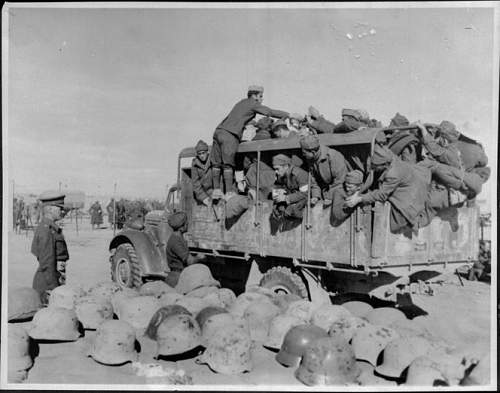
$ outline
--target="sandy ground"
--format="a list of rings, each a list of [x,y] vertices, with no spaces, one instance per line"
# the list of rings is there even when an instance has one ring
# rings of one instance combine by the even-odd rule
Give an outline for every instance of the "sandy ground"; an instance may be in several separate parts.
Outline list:
[[[491,343],[490,330],[490,284],[463,280],[463,287],[457,277],[451,277],[446,284],[437,287],[435,296],[413,295],[414,302],[429,315],[415,317],[415,323],[421,324],[435,336],[440,338],[459,350],[479,358],[490,354]],[[86,355],[88,343],[95,333],[87,330],[85,336],[75,342],[63,343],[39,343],[38,355],[25,383],[32,384],[150,384],[156,382],[135,375],[130,364],[116,367],[100,365]],[[67,267],[68,284],[92,285],[97,282],[110,279],[108,246],[113,234],[111,229],[103,229],[92,231],[88,222],[80,223],[78,235],[75,230],[75,224],[68,221],[64,230],[70,253],[70,260]],[[274,360],[275,353],[262,347],[259,343],[255,343],[252,353],[255,367],[252,372],[236,376],[227,376],[214,373],[205,365],[197,365],[192,358],[175,362],[159,360],[164,366],[185,370],[192,378],[194,385],[245,385],[249,387],[257,385],[287,385],[296,389],[305,386],[295,379],[293,369],[284,368]],[[20,234],[8,233],[8,287],[31,286],[32,278],[37,266],[35,258],[29,253],[33,232]],[[148,363],[154,361],[155,343],[142,337],[139,361]],[[373,378],[371,384],[391,384],[380,378]],[[367,364],[359,364],[366,370]]]

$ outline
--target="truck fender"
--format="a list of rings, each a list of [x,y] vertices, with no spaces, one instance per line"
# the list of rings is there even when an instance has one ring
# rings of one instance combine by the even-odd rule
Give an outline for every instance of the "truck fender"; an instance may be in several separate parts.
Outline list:
[[[110,243],[109,250],[117,248],[120,244],[129,243],[133,245],[140,263],[143,275],[147,276],[149,275],[165,277],[169,270],[166,261],[163,260],[155,242],[149,235],[143,232],[134,230],[126,229],[115,236]]]

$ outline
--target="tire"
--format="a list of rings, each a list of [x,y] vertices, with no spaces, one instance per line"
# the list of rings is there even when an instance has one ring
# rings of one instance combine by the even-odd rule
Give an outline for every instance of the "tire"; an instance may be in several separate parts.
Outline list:
[[[308,298],[308,291],[303,281],[298,274],[292,272],[289,268],[281,266],[275,266],[267,271],[262,278],[259,285],[262,287],[270,289],[276,293],[283,293],[294,294],[306,299]]]
[[[117,247],[116,251],[111,260],[111,272],[112,280],[119,284],[121,287],[138,288],[142,285],[142,274],[140,264],[134,248],[130,243],[123,243]]]

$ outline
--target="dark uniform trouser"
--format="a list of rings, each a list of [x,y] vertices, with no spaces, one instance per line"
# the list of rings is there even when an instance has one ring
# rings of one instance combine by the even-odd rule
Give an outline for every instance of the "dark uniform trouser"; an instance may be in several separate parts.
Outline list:
[[[223,174],[226,192],[233,191],[233,169],[235,166],[235,157],[239,144],[239,140],[236,135],[233,134],[228,131],[221,129],[216,129],[214,133],[212,147],[210,157],[212,164],[212,172],[214,189],[221,189],[220,184],[220,176],[222,168],[224,169],[224,174]]]
[[[51,290],[59,286],[59,282],[60,274],[56,269],[57,268],[51,269],[43,268],[39,267],[36,272],[33,279],[33,288],[40,294],[40,298],[43,304],[47,304],[48,301],[47,290]]]
[[[177,285],[178,281],[181,271],[176,270],[174,271],[170,271],[167,276],[165,280],[166,283],[170,286],[174,288]]]

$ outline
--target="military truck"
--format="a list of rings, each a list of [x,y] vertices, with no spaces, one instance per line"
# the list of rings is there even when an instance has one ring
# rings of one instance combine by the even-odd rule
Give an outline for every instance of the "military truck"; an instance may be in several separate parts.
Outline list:
[[[247,286],[260,285],[278,292],[292,293],[304,297],[328,296],[346,292],[370,294],[385,299],[395,300],[400,293],[429,290],[428,282],[441,273],[454,271],[459,265],[471,264],[479,258],[479,207],[466,206],[441,210],[428,226],[420,229],[418,235],[392,234],[389,228],[390,204],[377,203],[357,209],[344,223],[336,227],[330,225],[329,211],[320,203],[313,207],[306,206],[301,224],[290,230],[271,234],[269,217],[272,209],[272,201],[257,199],[235,222],[225,219],[225,201],[209,207],[199,204],[194,200],[190,172],[192,159],[195,155],[194,146],[182,150],[178,157],[177,184],[169,190],[166,211],[151,212],[146,217],[144,225],[123,230],[109,243],[112,279],[123,286],[140,286],[144,280],[164,278],[168,272],[166,257],[166,243],[172,231],[167,222],[167,215],[177,209],[183,209],[188,215],[189,227],[186,237],[191,252],[205,255],[207,264],[216,278],[225,280],[229,287],[236,282],[246,282]],[[319,134],[320,142],[343,153],[351,166],[369,172],[368,158],[372,151],[376,138],[386,137],[394,130],[368,128],[345,134]],[[284,152],[292,156],[297,165],[301,165],[299,139],[294,137],[286,139],[276,139],[242,142],[238,148],[236,170],[241,169],[245,155],[255,155],[259,162],[270,162],[273,155]]]

